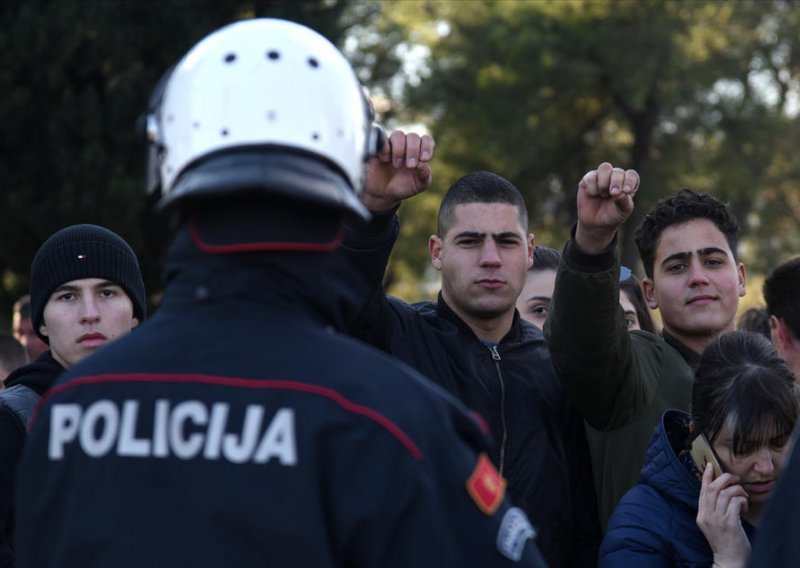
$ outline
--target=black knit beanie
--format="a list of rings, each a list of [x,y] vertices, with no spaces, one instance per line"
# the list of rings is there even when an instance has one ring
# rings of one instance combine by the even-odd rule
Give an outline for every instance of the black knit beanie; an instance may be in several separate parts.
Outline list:
[[[122,287],[132,302],[134,313],[141,323],[146,314],[146,305],[144,284],[136,255],[128,244],[115,233],[103,227],[89,224],[80,224],[67,227],[53,234],[37,251],[31,267],[30,288],[31,317],[34,330],[38,336],[47,342],[48,338],[40,333],[45,306],[54,290],[64,283],[77,279],[90,278],[106,279]]]

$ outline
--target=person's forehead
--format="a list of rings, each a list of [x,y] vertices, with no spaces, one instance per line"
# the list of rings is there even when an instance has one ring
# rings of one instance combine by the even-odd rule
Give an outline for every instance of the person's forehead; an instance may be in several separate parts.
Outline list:
[[[724,233],[709,219],[693,219],[688,221],[666,227],[660,235],[655,252],[656,259],[662,259],[672,255],[684,253],[695,253],[707,249],[721,249],[732,256],[732,251]]]
[[[635,306],[632,300],[629,295],[628,291],[624,290],[620,290],[620,303],[625,311],[631,311],[635,312]]]
[[[553,292],[555,285],[556,271],[551,269],[536,271],[528,270],[526,276],[525,290],[531,293],[536,292],[537,295],[552,297]]]
[[[519,211],[516,206],[503,202],[481,203],[463,203],[456,205],[453,211],[452,228],[458,227],[458,231],[475,231],[485,233],[491,233],[506,232],[512,230],[518,232],[525,232],[519,221]]]

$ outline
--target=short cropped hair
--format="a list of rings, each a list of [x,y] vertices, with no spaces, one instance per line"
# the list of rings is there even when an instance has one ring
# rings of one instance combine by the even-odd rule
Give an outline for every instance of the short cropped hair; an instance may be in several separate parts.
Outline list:
[[[787,442],[798,418],[798,399],[796,395],[793,375],[783,359],[779,357],[772,343],[760,334],[742,331],[736,331],[722,335],[705,350],[695,374],[693,389],[691,415],[696,426],[712,442],[716,440],[725,424],[729,424],[732,431],[732,450],[734,455],[745,455],[748,449],[769,444],[772,439],[785,437]]]
[[[683,188],[674,196],[661,200],[647,213],[637,230],[635,238],[646,274],[649,278],[653,277],[655,253],[662,232],[668,227],[696,219],[707,219],[714,223],[724,235],[731,249],[734,259],[738,258],[737,245],[740,226],[729,205],[706,193],[697,193],[690,189]]]
[[[800,289],[800,256],[784,263],[773,270],[766,278],[763,287],[763,294],[766,304],[766,309],[768,314],[784,320],[788,328],[796,338],[800,338],[800,299],[797,294]]]
[[[437,234],[443,238],[453,223],[456,205],[472,203],[505,203],[517,207],[520,224],[526,232],[529,224],[526,206],[523,198],[519,191],[511,182],[499,175],[488,171],[477,171],[466,175],[455,182],[448,190],[443,199],[439,209]]]
[[[536,245],[534,249],[533,258],[533,266],[528,270],[531,272],[538,272],[548,270],[557,270],[559,265],[561,253],[556,249],[542,245]]]

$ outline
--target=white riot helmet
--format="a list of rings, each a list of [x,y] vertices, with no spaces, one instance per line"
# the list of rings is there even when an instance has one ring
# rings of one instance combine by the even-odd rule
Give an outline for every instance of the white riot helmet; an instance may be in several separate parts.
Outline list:
[[[254,19],[231,24],[204,38],[181,59],[155,94],[146,123],[150,147],[148,166],[148,191],[162,190],[161,206],[167,206],[179,199],[244,190],[265,190],[296,198],[331,205],[369,217],[358,197],[363,185],[366,162],[381,143],[380,129],[372,124],[371,111],[355,73],[341,52],[323,36],[302,25],[278,19]]]

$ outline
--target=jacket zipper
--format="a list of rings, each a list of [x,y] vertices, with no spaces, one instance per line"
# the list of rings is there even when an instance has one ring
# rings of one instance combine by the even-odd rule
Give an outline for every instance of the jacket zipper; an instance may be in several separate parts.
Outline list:
[[[506,415],[506,387],[500,363],[501,359],[498,349],[496,345],[491,345],[489,348],[496,367],[498,379],[500,387],[501,400],[500,402],[501,406],[500,411],[502,431],[502,437],[499,452],[499,474],[503,476],[504,472],[506,448],[508,433]]]

